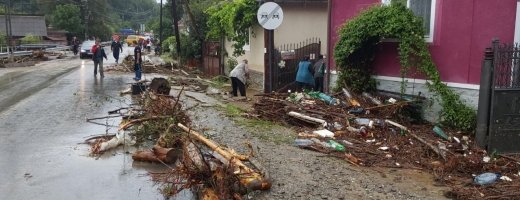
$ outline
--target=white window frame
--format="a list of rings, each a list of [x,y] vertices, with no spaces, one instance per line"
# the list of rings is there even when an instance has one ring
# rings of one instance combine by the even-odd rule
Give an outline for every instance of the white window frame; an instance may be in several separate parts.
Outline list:
[[[247,43],[243,46],[243,49],[246,51],[250,51],[251,34],[251,28],[248,28],[248,39]]]
[[[434,33],[435,22],[436,10],[436,1],[438,0],[431,0],[432,2],[430,13],[430,27],[428,35],[426,35],[424,36],[425,42],[429,43],[433,43]],[[390,4],[392,0],[381,0],[383,6],[384,5],[388,5]],[[409,9],[410,5],[410,0],[407,0],[407,6]]]

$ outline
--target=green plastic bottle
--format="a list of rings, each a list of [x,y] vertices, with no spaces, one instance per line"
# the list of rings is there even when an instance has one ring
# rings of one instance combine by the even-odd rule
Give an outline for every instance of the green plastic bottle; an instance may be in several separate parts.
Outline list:
[[[345,147],[342,145],[338,143],[333,140],[329,140],[329,145],[330,143],[331,147],[337,149],[335,150],[345,151]]]

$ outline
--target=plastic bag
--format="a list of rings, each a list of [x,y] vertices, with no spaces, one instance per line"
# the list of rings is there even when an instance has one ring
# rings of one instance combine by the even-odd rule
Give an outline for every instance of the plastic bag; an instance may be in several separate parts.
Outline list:
[[[115,137],[114,137],[110,140],[106,142],[101,143],[99,151],[105,151],[109,149],[113,148],[121,144],[128,146],[134,145],[136,142],[134,137],[133,139],[130,135],[118,132]]]

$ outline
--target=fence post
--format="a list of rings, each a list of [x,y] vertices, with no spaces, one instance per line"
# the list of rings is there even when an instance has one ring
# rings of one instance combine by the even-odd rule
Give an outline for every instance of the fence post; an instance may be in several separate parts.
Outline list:
[[[489,133],[490,110],[491,106],[492,86],[493,69],[494,53],[492,48],[486,48],[484,55],[484,60],[482,61],[479,94],[478,107],[477,116],[476,139],[477,144],[481,149],[486,149],[487,143],[487,137]]]

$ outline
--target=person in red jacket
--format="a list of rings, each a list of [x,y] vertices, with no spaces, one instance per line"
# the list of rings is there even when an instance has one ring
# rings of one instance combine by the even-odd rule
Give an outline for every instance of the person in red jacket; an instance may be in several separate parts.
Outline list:
[[[107,57],[103,48],[100,44],[100,40],[101,39],[97,38],[95,44],[92,48],[91,50],[93,54],[94,68],[94,76],[98,75],[97,74],[97,69],[99,65],[99,71],[102,79],[103,77],[104,79],[103,66],[103,59],[104,57],[107,61]]]

